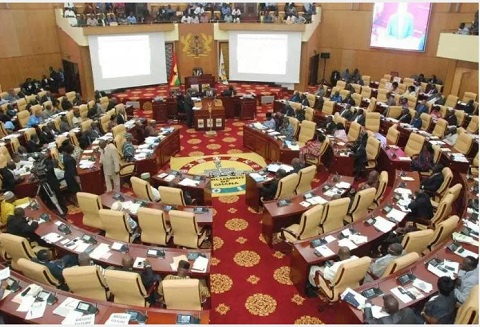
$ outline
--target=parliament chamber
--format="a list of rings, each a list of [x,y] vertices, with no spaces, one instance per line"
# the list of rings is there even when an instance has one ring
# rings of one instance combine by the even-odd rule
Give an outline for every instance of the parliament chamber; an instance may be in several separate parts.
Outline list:
[[[0,51],[0,316],[5,324],[353,324],[478,324],[479,185],[478,166],[479,134],[478,111],[478,3],[352,3],[342,2],[308,3],[0,3],[1,36],[5,45]]]

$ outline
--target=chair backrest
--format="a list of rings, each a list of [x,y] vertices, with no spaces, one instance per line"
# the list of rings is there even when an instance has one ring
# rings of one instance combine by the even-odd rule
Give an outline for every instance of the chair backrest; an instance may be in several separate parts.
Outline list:
[[[371,262],[371,258],[366,256],[355,260],[352,260],[342,263],[338,269],[332,281],[332,285],[334,285],[334,294],[333,301],[337,300],[339,295],[347,288],[355,289],[359,286],[361,281],[364,277],[368,269]]]
[[[159,186],[158,189],[162,203],[174,205],[180,205],[184,206],[186,205],[182,189],[177,188],[173,187]]]
[[[351,97],[352,97],[352,98],[355,102],[355,106],[359,106],[361,105],[362,97],[359,93],[353,93]]]
[[[377,101],[382,102],[387,102],[387,96],[388,90],[384,88],[379,88],[377,92]]]
[[[307,107],[305,110],[305,120],[312,121],[313,121],[315,112],[313,108]]]
[[[76,92],[74,91],[69,91],[71,92],[67,92],[65,95],[67,98],[69,102],[73,102],[74,98],[75,100]]]
[[[77,137],[76,132],[75,134],[74,130],[71,130],[67,133],[69,134],[70,142],[76,147],[80,147],[80,144]]]
[[[380,128],[380,113],[376,112],[368,112],[366,113],[365,124],[365,128],[374,132],[379,132]]]
[[[103,226],[100,217],[99,212],[102,207],[101,197],[99,195],[83,192],[76,193],[76,194],[79,207],[83,214],[83,219],[82,221],[83,225],[103,230]]]
[[[321,228],[323,233],[328,233],[339,228],[343,227],[343,222],[344,218],[347,214],[350,202],[350,198],[340,198],[327,202],[324,206],[321,223],[320,222]]]
[[[422,150],[425,139],[426,138],[421,135],[416,133],[410,133],[407,143],[404,149],[404,151],[408,156],[412,157],[419,154]]]
[[[400,117],[402,113],[403,108],[400,106],[391,106],[388,108],[387,117],[388,117],[396,119]]]
[[[477,97],[477,94],[473,92],[464,92],[464,93],[463,97],[462,102],[468,103],[467,102],[471,100],[475,101]]]
[[[362,130],[362,126],[356,122],[352,122],[350,125],[349,130],[347,136],[349,142],[352,142],[357,140]]]
[[[11,261],[12,269],[19,270],[18,264],[18,260],[22,258],[29,260],[36,257],[36,256],[29,242],[26,238],[11,234],[7,233],[0,233],[0,243],[2,247],[5,251]]]
[[[375,188],[372,187],[359,191],[356,193],[348,214],[352,219],[352,221],[355,221],[366,215],[370,206],[373,202],[375,197],[376,192]]]
[[[476,285],[471,288],[470,293],[466,301],[462,304],[458,310],[454,324],[457,325],[465,325],[467,324],[478,325],[479,321],[479,285]]]
[[[147,293],[142,282],[139,274],[135,272],[121,271],[109,269],[105,271],[105,278],[111,292],[114,296],[114,303],[129,305],[134,305],[144,307],[146,306],[146,301]]]
[[[439,188],[437,190],[437,194],[441,197],[445,194],[447,190],[450,186],[450,184],[453,178],[453,174],[450,168],[448,167],[446,167],[442,169],[443,181]]]
[[[369,86],[363,86],[361,90],[361,94],[360,94],[362,98],[367,98],[368,100],[371,96],[372,90]]]
[[[126,128],[124,124],[119,124],[121,125],[117,125],[112,128],[112,132],[114,139],[117,135],[121,135],[123,136],[126,132]]]
[[[26,128],[28,121],[30,117],[30,114],[28,110],[18,111],[17,116],[18,122],[21,128]]]
[[[21,98],[15,101],[17,106],[18,112],[20,112],[26,110],[27,102],[25,98]]]
[[[124,144],[126,140],[124,136],[125,135],[117,135],[114,139],[114,144],[116,148],[120,158],[123,158],[123,144]]]
[[[376,108],[376,103],[377,101],[375,97],[371,97],[370,100],[369,104],[367,108],[367,112],[374,112]]]
[[[366,150],[367,160],[368,161],[372,161],[376,162],[380,152],[381,143],[377,138],[370,136],[369,136],[367,140]]]
[[[68,139],[65,135],[61,135],[56,137],[55,142],[57,146],[57,148],[60,148],[63,142]]]
[[[8,136],[8,133],[3,122],[1,120],[0,123],[0,138],[2,138],[6,136],[7,134]]]
[[[453,186],[449,188],[442,199],[449,194],[452,194],[453,196],[453,201],[456,201],[458,198],[460,194],[463,187],[461,183],[458,183]]]
[[[311,190],[312,189],[311,184],[315,176],[316,172],[316,167],[315,165],[311,165],[306,167],[299,170],[298,175],[298,183],[296,187],[295,193],[298,194],[302,194],[307,192]]]
[[[166,223],[163,210],[141,207],[138,211],[137,216],[139,225],[142,232],[141,237],[141,241],[145,243],[149,243],[158,245],[167,246],[169,235],[167,231],[169,228]]]
[[[110,119],[110,115],[108,114],[106,114],[101,117],[100,118],[100,127],[103,133],[107,133],[108,131],[108,127]]]
[[[142,200],[149,201],[154,201],[154,196],[153,196],[150,183],[140,178],[133,176],[130,178],[131,186],[132,184],[132,189],[136,197]]]
[[[180,211],[176,210],[170,210],[168,214],[174,237],[174,241],[175,245],[180,246],[191,248],[199,248],[199,234],[200,230],[198,227],[195,216],[193,212]]]
[[[365,87],[369,87],[371,78],[371,76],[366,75],[362,75],[362,79],[364,83],[365,86],[363,86],[362,90],[362,92]]]
[[[306,95],[309,105],[309,107],[314,107],[315,105],[316,99],[316,95],[314,94],[310,94],[310,93]]]
[[[300,131],[298,137],[298,141],[304,143],[308,141],[313,139],[315,134],[316,128],[316,123],[312,121],[303,120],[300,126]]]
[[[454,194],[448,194],[443,197],[443,198],[438,205],[437,210],[436,210],[434,215],[431,219],[431,222],[432,226],[436,226],[446,218],[451,212],[454,199]]]
[[[394,124],[388,129],[387,136],[386,136],[388,144],[393,145],[397,145],[399,140],[400,134],[400,133],[397,129],[398,124]]]
[[[458,101],[458,97],[454,95],[450,94],[451,95],[448,95],[446,99],[445,104],[446,107],[450,107],[454,108],[456,105]]]
[[[422,230],[410,232],[405,235],[402,241],[402,245],[406,253],[414,252],[420,255],[422,254],[431,240],[434,233],[433,229],[426,229]]]
[[[350,91],[345,89],[344,89],[340,91],[340,95],[343,101],[350,93]]]
[[[108,286],[104,277],[98,266],[94,265],[89,266],[77,266],[65,268],[62,273],[69,290],[76,295],[97,300],[106,301],[108,300],[107,291]]]
[[[318,227],[320,223],[322,217],[323,209],[323,205],[316,205],[304,212],[301,217],[299,225],[298,236],[298,240],[302,240],[319,235],[318,234]]]
[[[381,201],[382,200],[386,190],[386,188],[388,184],[388,173],[387,171],[383,171],[380,173],[379,180],[379,185],[375,195],[374,201],[378,206]]]
[[[455,149],[466,155],[470,150],[472,146],[473,142],[473,138],[470,134],[466,133],[463,133],[459,134],[455,143],[454,146]]]
[[[34,105],[30,107],[30,111],[32,115],[34,115],[38,112],[40,112],[40,114],[43,110],[43,106],[39,104],[35,105]]]
[[[88,106],[87,104],[83,104],[79,106],[79,113],[81,118],[84,119],[88,118]]]
[[[439,118],[436,123],[433,132],[432,130],[432,135],[441,138],[443,138],[445,134],[448,124],[448,123],[445,119],[441,118]]]
[[[455,110],[455,114],[457,121],[457,126],[459,127],[463,126],[463,125],[465,118],[466,115],[464,110]]]
[[[29,141],[31,139],[32,135],[37,135],[36,130],[36,129],[32,127],[33,128],[27,128],[24,132],[24,136],[26,141]]]
[[[40,283],[57,287],[61,284],[51,273],[49,269],[45,265],[31,261],[31,260],[23,258],[19,258],[17,263],[18,265],[18,270],[20,270],[24,276],[33,280]]]
[[[338,80],[336,84],[336,86],[340,88],[340,89],[344,89],[346,85],[346,82],[342,80]]]
[[[81,126],[81,130],[82,134],[84,132],[92,125],[93,121],[92,119],[86,119],[88,120],[82,121]]]
[[[327,115],[333,115],[334,110],[335,106],[335,102],[330,100],[326,100],[328,101],[325,101],[322,109],[322,112]]]
[[[429,244],[427,246],[429,250],[433,250],[437,246],[442,243],[445,239],[449,237],[457,227],[459,220],[460,220],[458,216],[454,215],[445,220],[441,222],[435,227],[434,232]]]
[[[201,297],[198,279],[171,279],[169,280],[163,280],[162,285],[164,297],[165,304],[167,309],[172,310],[202,310],[201,301]]]
[[[475,134],[476,133],[478,133],[479,129],[479,118],[476,114],[475,116],[472,116],[470,121],[466,129],[467,131],[467,132]]]
[[[422,122],[421,129],[422,130],[427,131],[429,128],[432,121],[432,116],[426,113],[422,113],[420,116]]]
[[[408,107],[411,109],[415,109],[417,104],[417,97],[415,96],[407,96],[408,103]]]
[[[124,213],[125,212],[106,209],[100,209],[99,212],[100,219],[105,231],[105,236],[112,239],[123,242],[129,242],[131,229],[129,224]]]
[[[283,199],[288,198],[294,195],[296,187],[298,184],[299,177],[297,173],[293,173],[286,176],[279,180],[278,185],[277,191],[275,197],[275,199]]]
[[[73,120],[74,114],[73,110],[68,111],[65,115],[66,117],[66,119],[70,127],[74,127]]]
[[[299,129],[299,123],[298,119],[297,119],[294,117],[288,117],[290,123],[293,127],[294,131],[293,134],[294,138],[297,134]]]
[[[386,277],[402,269],[411,265],[417,261],[419,260],[420,256],[418,253],[414,252],[410,252],[395,259],[390,262],[381,278]]]

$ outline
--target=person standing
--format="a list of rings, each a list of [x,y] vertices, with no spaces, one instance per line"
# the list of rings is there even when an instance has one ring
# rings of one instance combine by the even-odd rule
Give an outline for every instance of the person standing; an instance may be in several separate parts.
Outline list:
[[[62,147],[63,153],[63,161],[65,173],[65,182],[66,180],[68,190],[73,194],[81,191],[80,184],[80,179],[78,175],[76,166],[77,166],[76,160],[72,156],[74,149],[74,145],[68,144],[64,147]]]
[[[184,100],[184,109],[186,116],[187,127],[192,128],[193,126],[193,108],[194,104],[192,98],[191,99],[191,94],[192,90],[190,89],[188,89],[185,95]]]
[[[107,144],[105,140],[100,140],[99,145],[101,154],[100,161],[103,167],[103,172],[104,172],[106,188],[107,192],[113,190],[119,193],[120,189],[120,178],[119,174],[120,170],[120,162],[118,152],[115,146],[111,143]]]

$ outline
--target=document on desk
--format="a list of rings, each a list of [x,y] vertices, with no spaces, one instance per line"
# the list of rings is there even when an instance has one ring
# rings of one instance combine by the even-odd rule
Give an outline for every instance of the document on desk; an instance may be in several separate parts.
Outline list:
[[[449,260],[444,259],[443,266],[447,267],[448,270],[448,268],[453,269],[454,273],[457,274],[459,274],[458,273],[460,266],[459,262],[457,262]]]
[[[265,178],[264,176],[259,174],[260,173],[250,173],[249,176],[256,182],[262,182]]]
[[[9,276],[10,278],[10,269],[11,268],[7,267],[1,270],[0,271],[0,280],[3,280],[8,278]]]
[[[165,180],[163,181],[169,182],[175,179],[176,176],[174,175],[169,175],[163,179]]]
[[[280,165],[278,164],[272,163],[267,166],[267,170],[271,172],[276,173],[280,167]]]
[[[462,247],[460,251],[460,249],[457,249],[454,253],[464,258],[471,256],[475,258],[476,259],[478,258],[478,254],[468,250]]]
[[[252,124],[254,128],[261,130],[267,129],[268,127],[259,122],[256,122]]]
[[[172,271],[177,271],[178,265],[178,264],[181,260],[188,261],[188,259],[186,255],[178,255],[180,256],[172,257],[173,261],[170,265]]]
[[[179,182],[179,185],[185,186],[189,186],[194,187],[198,186],[199,182],[189,178],[184,178],[183,180]]]
[[[406,176],[402,176],[401,179],[404,181],[414,181],[415,179],[411,177]]]
[[[315,247],[315,250],[319,252],[322,256],[322,257],[326,258],[332,256],[336,255],[335,254],[329,247],[325,245],[320,245],[322,246]]]
[[[359,309],[363,309],[367,300],[364,296],[350,288],[346,288],[344,292],[340,295],[340,298],[355,307]]]
[[[137,257],[135,260],[134,264],[134,268],[142,268],[143,270],[144,266],[144,263],[146,259],[146,258],[141,257]]]
[[[349,236],[349,240],[350,240],[356,244],[359,245],[367,242],[368,241],[368,237],[363,235],[359,235],[355,234],[356,235],[351,235]]]
[[[35,300],[35,296],[29,295],[25,295],[22,300],[21,304],[19,306],[16,311],[21,312],[28,312]]]
[[[465,243],[473,245],[478,247],[479,246],[479,242],[473,239],[473,237],[461,234],[457,232],[454,232],[452,235],[453,240],[457,242]]]
[[[349,239],[345,238],[340,240],[338,242],[339,247],[340,246],[345,246],[352,250],[356,248],[358,246]]]
[[[205,273],[207,270],[209,261],[208,258],[201,256],[200,256],[196,258],[191,269],[193,271]]]
[[[108,319],[105,323],[105,325],[115,325],[119,326],[128,325],[131,315],[126,313],[112,313]]]
[[[102,243],[101,243],[90,253],[90,257],[93,259],[94,259],[98,260],[102,258],[108,253],[109,253],[110,248],[108,244]]]
[[[60,316],[65,317],[69,316],[71,312],[74,312],[77,317],[82,315],[82,313],[74,310],[77,306],[80,301],[80,300],[73,298],[69,297],[63,301],[59,306],[53,310],[53,314],[59,315]]]
[[[27,297],[31,296],[32,297],[36,297],[38,293],[40,293],[43,289],[42,287],[36,284],[30,284],[21,292],[18,293],[12,300],[12,302],[20,304],[22,304],[24,299]],[[22,294],[26,289],[29,289],[30,290],[26,293],[28,294],[22,295]]]
[[[307,202],[313,205],[318,204],[324,204],[328,202],[328,201],[323,198],[319,196],[315,196],[307,200]]]
[[[433,289],[433,288],[432,284],[429,283],[422,280],[418,278],[415,278],[412,285],[422,291],[426,293],[430,293]]]
[[[27,320],[31,320],[43,317],[46,308],[47,302],[45,301],[37,301],[39,302],[34,302],[31,306],[28,311],[25,319]]]
[[[406,288],[401,287],[403,286],[399,286],[392,289],[391,290],[392,294],[399,299],[404,303],[406,304],[417,299],[423,298],[425,296],[419,291],[414,287]],[[405,292],[409,292],[412,296],[413,295],[414,299],[412,298],[407,294],[405,294]],[[402,293],[401,289],[405,291]]]
[[[78,253],[83,253],[91,244],[83,242],[84,241],[80,241],[76,243],[78,244],[77,245],[74,250],[74,251]]]
[[[433,264],[429,264],[427,268],[428,271],[439,277],[444,277],[444,276],[452,278],[454,278],[454,272],[443,267],[443,264],[442,264],[435,266],[431,265]]]
[[[372,316],[376,319],[378,319],[389,316],[389,314],[384,311],[382,307],[374,305],[371,308],[372,312]]]
[[[375,218],[375,222],[373,226],[378,230],[384,233],[387,233],[393,229],[396,225],[396,224],[383,218],[383,217],[378,216]]]
[[[393,219],[398,222],[400,222],[403,220],[407,213],[401,211],[394,208],[387,214],[387,217]]]
[[[341,189],[349,189],[351,186],[351,184],[346,182],[340,182],[336,184],[335,187]]]

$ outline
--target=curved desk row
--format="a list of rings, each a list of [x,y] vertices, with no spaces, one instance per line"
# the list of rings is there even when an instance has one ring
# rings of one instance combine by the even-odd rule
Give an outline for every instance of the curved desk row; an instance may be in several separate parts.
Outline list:
[[[48,213],[52,219],[49,222],[41,223],[34,233],[42,237],[51,233],[56,233],[64,238],[50,244],[56,248],[59,253],[70,253],[77,254],[85,251],[89,252],[91,256],[95,253],[95,249],[104,243],[103,247],[108,246],[108,250],[104,255],[92,257],[97,263],[103,266],[122,266],[122,259],[125,254],[119,251],[113,250],[112,247],[115,241],[88,231],[79,227],[72,225],[60,218],[54,213],[37,197],[39,207],[36,211],[29,207],[26,210],[26,215],[34,219],[38,219],[42,213]],[[211,250],[197,249],[193,250],[174,248],[161,248],[161,247],[130,243],[128,246],[128,254],[134,258],[147,258],[147,250],[152,249],[162,250],[166,253],[164,259],[150,257],[148,258],[151,263],[153,271],[163,276],[174,272],[170,265],[173,261],[174,257],[185,255],[191,252],[197,252],[206,256],[210,261],[211,257]],[[84,250],[79,252],[65,245],[65,239],[73,240],[74,239],[81,239],[84,235],[88,235],[95,239],[97,243]],[[200,272],[190,271],[191,277],[205,279],[209,285],[210,266],[210,262],[205,272]],[[58,226],[63,223],[69,225],[71,233],[66,235],[58,230]]]
[[[392,194],[385,194],[385,195],[380,205],[365,217],[339,229],[326,234],[300,241],[294,242],[290,266],[290,277],[299,292],[305,295],[305,287],[308,280],[309,269],[313,265],[322,265],[325,261],[333,259],[337,254],[340,247],[338,243],[338,236],[343,231],[352,227],[358,233],[368,238],[367,242],[359,245],[351,252],[357,256],[368,255],[370,251],[386,234],[372,226],[367,226],[364,222],[367,218],[372,217],[374,218],[378,216],[386,217],[385,207],[390,206],[398,210],[401,210],[399,206],[392,201]],[[319,257],[314,253],[315,249],[309,243],[315,239],[323,239],[328,236],[334,236],[335,240],[328,244],[329,249],[336,255],[327,257]],[[414,178],[414,181],[404,181],[401,176],[397,176],[394,182],[393,190],[401,186],[402,183],[406,183],[404,187],[410,189],[414,194],[420,187],[418,172],[407,172],[406,177]]]
[[[11,271],[11,276],[19,282],[21,289],[6,296],[0,303],[0,310],[3,314],[7,323],[24,324],[31,323],[49,325],[60,325],[65,318],[54,313],[54,310],[67,299],[71,298],[87,302],[95,305],[98,311],[95,316],[95,324],[103,324],[107,321],[111,314],[118,313],[125,313],[126,310],[135,310],[147,315],[147,324],[175,324],[177,320],[177,314],[191,315],[200,318],[200,324],[209,324],[209,310],[195,311],[185,311],[156,308],[151,307],[147,308],[128,305],[117,304],[112,302],[102,301],[81,297],[65,291],[59,290],[54,287],[42,284],[40,285],[46,291],[53,293],[58,300],[52,305],[47,305],[44,313],[42,317],[36,319],[30,320],[25,319],[27,313],[17,311],[19,304],[12,301],[15,296],[24,291],[27,286],[31,284],[39,284],[34,281],[16,272]],[[0,270],[6,267],[0,264]]]
[[[412,273],[418,278],[426,282],[431,284],[433,288],[430,292],[421,292],[424,296],[414,300],[406,304],[399,300],[400,309],[409,306],[413,306],[423,301],[438,291],[437,284],[438,277],[427,269],[427,263],[433,258],[450,260],[459,263],[464,259],[446,248],[454,242],[450,236],[448,239],[414,264],[386,277],[361,286],[354,291],[360,292],[373,287],[379,287],[384,294],[390,293],[391,289],[400,285],[397,281],[398,276],[408,273]],[[363,312],[357,309],[343,301],[340,301],[340,306],[336,316],[338,323],[350,323],[354,322],[359,324],[363,323]],[[468,180],[463,173],[460,177],[462,181],[463,189],[463,209],[459,214],[459,218],[469,218],[471,214],[467,213],[468,203],[470,199],[478,199],[477,195],[471,191],[471,187],[476,183],[472,180]],[[477,254],[479,247],[469,244],[461,243],[462,247]],[[383,302],[380,296],[372,299],[372,304],[383,307]],[[456,230],[459,233],[463,228],[463,222],[460,222]]]

